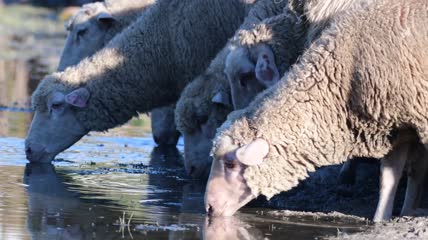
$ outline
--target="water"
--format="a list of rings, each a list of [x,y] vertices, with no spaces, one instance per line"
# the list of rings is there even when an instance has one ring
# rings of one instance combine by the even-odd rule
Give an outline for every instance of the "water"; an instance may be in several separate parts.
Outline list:
[[[35,37],[39,47],[45,55],[41,57],[36,54],[22,58],[16,52],[0,56],[0,239],[177,239],[311,239],[322,236],[335,235],[339,231],[357,231],[364,225],[341,221],[309,217],[285,217],[268,215],[269,209],[245,208],[234,217],[210,219],[206,217],[203,205],[204,183],[188,179],[184,173],[182,156],[183,146],[182,141],[175,147],[156,147],[148,130],[150,126],[147,117],[143,115],[141,119],[135,119],[129,124],[105,133],[91,133],[65,152],[60,154],[52,164],[30,164],[25,158],[23,149],[24,140],[32,115],[29,108],[30,96],[42,76],[54,68],[60,51],[56,48],[46,51],[47,46],[58,46],[61,39],[51,39],[44,33],[45,39],[50,39],[47,43]],[[26,17],[32,10],[27,8],[25,13]],[[63,37],[63,32],[52,36]],[[3,42],[0,47],[9,47]]]
[[[54,164],[30,164],[25,160],[22,134],[26,129],[7,131],[9,135],[0,138],[0,239],[137,239],[141,238],[164,239],[278,239],[286,234],[292,239],[304,239],[336,233],[338,228],[353,230],[355,226],[342,223],[331,223],[299,218],[285,220],[279,217],[266,216],[262,213],[269,209],[245,209],[235,217],[214,219],[208,219],[205,215],[203,207],[204,185],[187,179],[183,170],[181,153],[183,146],[181,141],[177,147],[156,147],[150,136],[132,137],[120,137],[96,133],[86,137],[77,144],[58,156]],[[29,120],[31,113],[1,111],[7,116],[29,115],[18,119]],[[16,121],[17,125],[10,124],[10,129],[18,129],[24,126]]]

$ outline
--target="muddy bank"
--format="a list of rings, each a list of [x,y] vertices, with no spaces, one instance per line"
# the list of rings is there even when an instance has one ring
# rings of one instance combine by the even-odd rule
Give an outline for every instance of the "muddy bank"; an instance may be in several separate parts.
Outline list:
[[[404,198],[406,182],[406,177],[402,178],[398,188],[393,211],[394,219],[390,222],[379,224],[373,224],[372,219],[376,209],[378,199],[379,183],[379,164],[377,161],[361,163],[357,170],[356,183],[353,185],[343,185],[338,182],[338,177],[341,165],[324,167],[311,174],[309,178],[302,182],[295,188],[287,192],[274,197],[269,201],[262,198],[256,200],[250,205],[288,210],[270,211],[266,212],[267,215],[279,217],[286,219],[293,217],[313,218],[315,223],[321,220],[331,222],[335,222],[339,221],[366,225],[368,228],[362,228],[360,233],[354,233],[338,230],[337,236],[330,236],[331,239],[428,239],[428,218],[424,217],[413,218],[411,217],[398,217]],[[427,198],[425,193],[421,208],[427,208]],[[417,215],[427,216],[426,211],[420,211]]]
[[[356,182],[354,185],[343,185],[338,182],[338,177],[341,165],[330,166],[321,168],[315,172],[310,174],[309,178],[301,182],[298,186],[287,192],[278,195],[274,197],[269,201],[261,198],[254,203],[264,206],[279,209],[284,209],[298,211],[323,212],[328,213],[333,211],[370,219],[373,217],[376,207],[378,199],[379,183],[379,163],[376,161],[359,164],[357,171]],[[406,181],[406,177],[403,177],[399,185],[395,201],[393,215],[398,215],[404,199]],[[428,206],[426,196],[421,206],[426,208]]]
[[[428,239],[428,219],[425,217],[401,217],[385,223],[377,224],[373,226],[364,232],[350,234],[339,232],[337,236],[326,238],[327,239],[338,239],[361,240],[390,240],[413,239]]]

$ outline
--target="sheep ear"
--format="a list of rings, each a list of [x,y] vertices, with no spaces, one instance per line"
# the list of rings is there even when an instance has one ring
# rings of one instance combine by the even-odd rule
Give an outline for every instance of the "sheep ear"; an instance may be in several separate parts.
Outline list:
[[[236,153],[236,157],[242,164],[250,166],[254,165],[258,165],[261,164],[269,152],[269,145],[266,140],[260,138],[255,140],[249,144],[246,145],[237,149]]]
[[[214,103],[220,104],[224,105],[228,107],[231,107],[232,105],[230,98],[230,95],[223,91],[219,91],[212,97],[211,101]]]
[[[65,101],[70,104],[77,107],[82,108],[86,107],[87,105],[88,100],[90,96],[90,95],[89,91],[85,88],[80,88],[73,91],[65,96]]]
[[[258,81],[266,87],[269,87],[279,81],[279,73],[276,65],[274,59],[274,55],[271,49],[267,45],[263,44],[264,45],[260,45],[257,47],[258,53],[258,57],[255,70],[256,77]]]
[[[97,21],[102,24],[108,25],[109,26],[115,22],[116,20],[110,13],[106,12],[101,12],[97,17]]]

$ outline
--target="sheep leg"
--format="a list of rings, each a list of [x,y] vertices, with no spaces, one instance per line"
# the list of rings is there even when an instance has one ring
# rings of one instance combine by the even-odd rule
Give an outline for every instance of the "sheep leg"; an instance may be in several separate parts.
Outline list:
[[[418,182],[415,177],[411,176],[408,176],[404,203],[401,211],[400,216],[407,216],[412,215],[414,209],[415,209],[418,196],[418,190],[421,186],[418,186]]]
[[[375,215],[373,221],[376,222],[380,222],[385,220],[389,220],[392,216],[393,205],[396,191],[397,187],[403,171],[406,160],[407,160],[408,146],[407,144],[402,144],[393,149],[391,153],[381,160],[380,190],[379,199]]]
[[[420,207],[420,204],[423,194],[425,182],[425,175],[427,171],[428,167],[428,162],[425,158],[425,153],[424,149],[420,149],[417,144],[416,147],[411,149],[412,150],[409,154],[408,161],[408,175],[406,193],[405,200],[400,215],[403,216],[409,215],[413,215],[416,208]]]

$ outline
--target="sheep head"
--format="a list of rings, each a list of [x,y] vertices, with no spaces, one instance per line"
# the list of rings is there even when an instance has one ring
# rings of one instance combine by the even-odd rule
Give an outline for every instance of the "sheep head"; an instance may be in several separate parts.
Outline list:
[[[257,139],[252,142],[241,147],[238,147],[229,136],[224,136],[218,143],[213,154],[213,161],[205,195],[205,205],[207,213],[212,216],[231,216],[240,208],[256,197],[247,184],[244,178],[244,173],[247,167],[261,164],[269,151],[269,145],[265,139]]]
[[[70,66],[78,64],[83,58],[93,55],[97,51],[104,47],[104,45],[111,39],[107,39],[107,33],[117,22],[116,18],[109,12],[104,3],[98,3],[87,4],[82,7],[69,21],[66,25],[66,28],[68,32],[66,41],[59,64],[58,70],[61,71]]]
[[[255,97],[259,93],[279,81],[279,72],[277,66],[276,66],[273,52],[268,45],[263,43],[249,48],[245,47],[241,47],[231,50],[227,57],[224,71],[229,81],[231,89],[233,105],[235,109],[241,109],[246,107]]]
[[[57,89],[48,91],[42,91],[45,84],[41,83],[33,96],[33,107],[35,112],[25,143],[25,151],[28,160],[32,162],[51,162],[55,156],[72,145],[83,137],[88,131],[77,118],[76,114],[76,110],[86,108],[90,94],[88,90],[82,87],[71,91]]]

